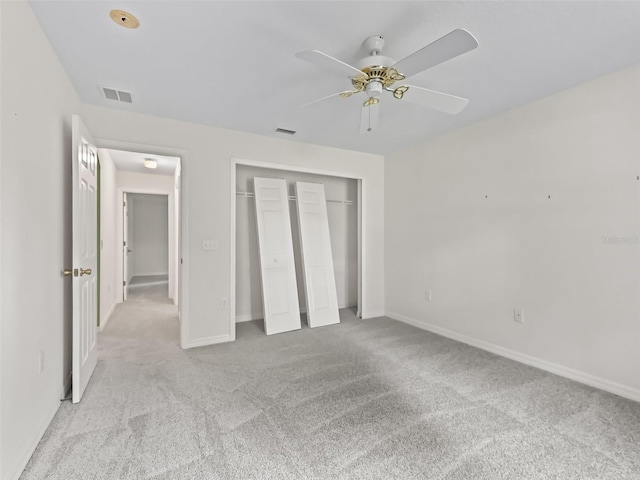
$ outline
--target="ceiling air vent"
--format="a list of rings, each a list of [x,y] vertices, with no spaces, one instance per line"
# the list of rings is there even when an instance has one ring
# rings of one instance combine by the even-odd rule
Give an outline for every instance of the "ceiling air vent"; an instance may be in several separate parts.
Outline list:
[[[275,132],[289,135],[293,135],[297,132],[292,130],[281,128],[276,128]]]
[[[100,88],[104,95],[106,99],[124,102],[127,103],[132,103],[132,96],[130,92],[120,91],[111,88],[105,87],[100,87]]]

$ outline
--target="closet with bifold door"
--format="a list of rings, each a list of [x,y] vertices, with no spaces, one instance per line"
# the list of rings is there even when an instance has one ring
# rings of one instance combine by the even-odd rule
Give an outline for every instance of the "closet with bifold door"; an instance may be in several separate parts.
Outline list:
[[[258,326],[264,321],[264,331],[268,335],[301,329],[303,319],[310,328],[339,324],[342,318],[357,318],[359,287],[359,252],[360,216],[358,212],[358,183],[356,179],[266,168],[249,165],[236,165],[236,267],[235,310],[237,323],[256,321]]]

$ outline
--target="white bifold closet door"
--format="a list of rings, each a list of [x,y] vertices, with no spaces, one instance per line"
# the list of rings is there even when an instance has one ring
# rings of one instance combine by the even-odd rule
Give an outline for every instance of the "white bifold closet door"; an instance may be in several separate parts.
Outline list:
[[[308,326],[315,327],[339,323],[339,316],[336,287],[330,238],[324,184],[296,182],[296,195],[305,289],[306,294]]]
[[[301,325],[293,249],[286,180],[254,177],[254,186],[262,285],[265,331],[267,335],[300,329]]]

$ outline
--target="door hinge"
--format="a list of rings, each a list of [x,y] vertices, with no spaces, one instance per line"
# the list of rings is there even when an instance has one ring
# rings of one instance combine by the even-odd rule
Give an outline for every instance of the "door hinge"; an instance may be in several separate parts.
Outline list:
[[[126,286],[126,281],[123,281],[123,286]]]
[[[126,246],[126,241],[123,241],[123,246]]]

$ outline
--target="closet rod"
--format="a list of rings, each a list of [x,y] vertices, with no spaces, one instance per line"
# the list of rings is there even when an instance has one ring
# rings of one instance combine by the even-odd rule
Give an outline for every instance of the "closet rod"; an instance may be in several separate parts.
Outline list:
[[[328,199],[325,201],[332,203],[336,203],[346,205],[352,205],[354,201],[346,200],[336,200]],[[235,192],[238,197],[248,198],[252,198],[254,197],[254,193],[252,192]],[[289,201],[294,201],[296,200],[296,196],[288,196]]]

